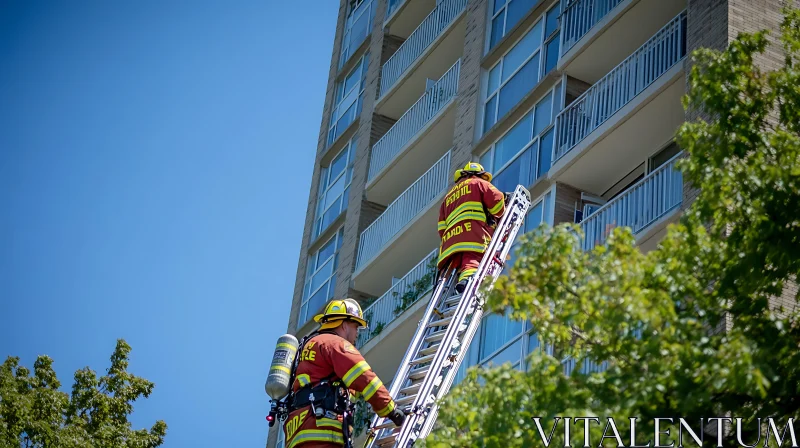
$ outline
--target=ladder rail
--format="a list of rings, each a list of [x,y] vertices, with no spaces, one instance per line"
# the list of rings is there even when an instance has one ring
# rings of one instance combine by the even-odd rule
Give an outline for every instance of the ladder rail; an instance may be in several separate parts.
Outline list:
[[[399,392],[408,378],[408,374],[411,369],[411,362],[420,349],[425,336],[429,329],[425,326],[430,321],[434,311],[438,304],[438,299],[449,286],[453,277],[451,270],[449,266],[437,282],[423,316],[418,323],[418,328],[413,337],[407,349],[389,388],[390,397],[396,398]],[[385,421],[385,417],[381,417],[375,414],[369,428],[377,427]],[[364,447],[370,446],[376,435],[375,431],[371,430]]]
[[[451,325],[447,329],[444,337],[433,361],[427,378],[423,381],[412,407],[413,413],[406,419],[396,440],[398,447],[405,447],[413,443],[416,439],[428,435],[421,432],[423,428],[432,426],[430,415],[424,408],[431,405],[434,398],[433,391],[435,387],[443,385],[442,369],[449,367],[448,372],[458,369],[452,363],[448,366],[445,362],[453,357],[452,350],[460,332],[464,331],[462,327],[464,319],[468,317],[467,312],[472,305],[477,309],[483,305],[477,292],[481,282],[495,262],[503,263],[503,259],[496,259],[498,251],[498,246],[507,247],[509,226],[521,222],[520,218],[525,216],[518,214],[514,208],[521,206],[527,210],[525,202],[521,200],[521,196],[527,198],[528,207],[530,202],[527,190],[519,186],[509,202],[509,209],[501,219],[497,227],[498,231],[486,250],[475,275],[470,279],[454,314]],[[472,341],[462,340],[460,346],[466,346]],[[457,347],[461,352],[464,347]],[[422,428],[416,428],[421,423]]]
[[[466,317],[470,319],[466,326],[458,352],[453,364],[445,374],[434,400],[429,404],[430,409],[417,438],[423,438],[430,434],[437,417],[439,408],[438,401],[450,390],[456,374],[468,351],[471,343],[478,329],[485,310],[483,306],[485,302],[484,298],[479,290],[480,286],[477,281],[472,285],[467,286],[474,288],[474,302],[475,310]],[[516,217],[512,216],[508,219],[515,219],[520,225],[513,225],[506,230],[506,234],[497,236],[503,239],[497,244],[502,244],[499,251],[496,255],[503,264],[495,263],[487,266],[488,274],[494,278],[488,288],[493,288],[494,282],[502,271],[507,256],[518,233],[530,203],[526,207],[523,202],[517,210],[510,209],[504,217],[519,213]],[[512,200],[511,207],[514,204]],[[465,290],[465,294],[469,292]]]
[[[457,372],[479,327],[483,312],[484,298],[479,289],[487,275],[492,278],[488,288],[492,287],[502,271],[511,247],[531,204],[530,194],[523,186],[518,186],[507,203],[506,211],[500,221],[475,274],[469,280],[463,293],[459,296],[447,296],[454,289],[455,269],[447,268],[435,287],[425,312],[399,366],[390,388],[390,395],[396,399],[403,388],[413,389],[414,381],[419,381],[417,392],[404,392],[409,400],[413,398],[411,405],[412,412],[407,417],[399,432],[388,424],[387,419],[375,416],[371,422],[369,435],[364,446],[371,448],[377,443],[386,446],[387,437],[395,437],[391,446],[406,448],[412,447],[417,439],[426,437],[432,429],[438,415],[438,400],[448,393]],[[432,357],[430,353],[421,354],[429,332],[441,327],[445,328]],[[414,379],[411,369],[413,365],[429,363],[429,367]],[[434,312],[439,307],[452,315],[447,319],[435,319]],[[457,303],[451,308],[447,309],[447,304]],[[431,342],[429,349],[437,342]],[[386,437],[378,439],[378,434]]]

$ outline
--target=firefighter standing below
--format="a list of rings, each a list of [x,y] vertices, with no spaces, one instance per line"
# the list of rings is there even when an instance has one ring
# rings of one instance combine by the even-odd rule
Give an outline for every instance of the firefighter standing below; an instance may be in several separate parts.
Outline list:
[[[457,170],[454,175],[455,186],[450,189],[440,207],[439,218],[437,226],[441,242],[437,266],[440,271],[449,266],[458,270],[460,276],[456,287],[457,293],[463,293],[469,278],[475,274],[494,231],[494,222],[499,221],[504,212],[504,195],[490,183],[492,175],[484,170],[481,164],[470,162],[462,169]]]
[[[332,300],[326,307],[323,313],[313,319],[322,324],[316,335],[307,340],[298,354],[299,358],[292,387],[294,398],[289,415],[284,426],[287,448],[304,447],[340,447],[344,445],[342,407],[343,395],[354,392],[361,395],[379,416],[388,418],[399,427],[406,416],[396,407],[386,388],[354,346],[359,328],[367,326],[360,307],[354,299]]]

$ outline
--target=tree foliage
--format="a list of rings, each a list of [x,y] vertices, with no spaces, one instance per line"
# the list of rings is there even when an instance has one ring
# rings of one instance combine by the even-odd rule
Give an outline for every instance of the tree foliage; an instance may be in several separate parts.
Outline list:
[[[700,190],[699,195],[655,250],[642,254],[629,229],[615,228],[607,244],[584,253],[580,247],[580,227],[564,224],[522,237],[518,258],[508,277],[500,277],[487,300],[488,308],[498,313],[510,308],[512,318],[529,320],[544,342],[555,348],[555,357],[537,351],[530,357],[526,373],[507,366],[490,369],[471,368],[465,380],[442,401],[437,428],[426,441],[428,446],[530,447],[543,445],[532,417],[540,417],[548,433],[555,416],[612,416],[626,435],[629,416],[641,418],[636,428],[643,441],[652,440],[654,417],[682,417],[690,421],[725,415],[743,417],[743,440],[752,444],[759,436],[756,417],[772,417],[782,421],[800,416],[800,316],[797,293],[791,293],[794,306],[787,310],[771,305],[770,298],[781,295],[800,270],[800,13],[795,9],[786,9],[781,31],[786,63],[776,71],[766,72],[753,61],[767,46],[766,32],[739,35],[725,51],[695,50],[684,107],[704,118],[682,124],[676,139],[687,155],[678,163],[686,181]],[[569,356],[578,362],[609,362],[605,372],[565,374],[562,361]],[[583,428],[574,426],[572,441],[582,446]],[[604,427],[591,425],[592,441],[600,440]],[[556,446],[564,446],[563,433],[555,431]],[[616,446],[616,439],[605,439],[604,446]]]
[[[27,368],[20,365],[18,357],[9,357],[0,367],[0,447],[88,448],[93,447],[112,448],[148,448],[160,446],[166,434],[167,425],[162,421],[158,421],[149,429],[133,430],[128,419],[133,410],[133,403],[141,397],[148,398],[153,391],[154,383],[127,372],[131,347],[120,338],[111,357],[111,364],[106,375],[98,377],[96,373],[87,367],[75,372],[71,395],[61,391],[61,385],[53,368],[53,360],[47,356],[39,356],[35,362],[33,373]]]

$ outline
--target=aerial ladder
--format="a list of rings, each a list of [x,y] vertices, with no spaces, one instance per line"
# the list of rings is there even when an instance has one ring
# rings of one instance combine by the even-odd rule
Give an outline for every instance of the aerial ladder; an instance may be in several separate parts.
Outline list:
[[[407,448],[413,446],[416,440],[426,437],[431,432],[438,413],[437,401],[448,393],[483,316],[484,297],[479,289],[485,279],[489,278],[488,286],[491,288],[503,269],[513,243],[531,204],[530,192],[519,185],[507,200],[506,211],[498,224],[493,237],[474,276],[470,279],[462,294],[455,293],[457,274],[454,269],[447,269],[436,282],[430,301],[398,369],[390,388],[390,395],[395,398],[396,405],[409,411],[403,426],[397,429],[389,419],[375,416],[372,421],[364,448],[390,447]]]

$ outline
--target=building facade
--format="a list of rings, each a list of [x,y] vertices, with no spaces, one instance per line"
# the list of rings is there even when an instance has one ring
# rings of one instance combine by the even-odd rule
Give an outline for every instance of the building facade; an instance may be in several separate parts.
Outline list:
[[[300,337],[316,329],[312,319],[331,298],[353,297],[361,302],[370,327],[359,339],[358,347],[386,385],[391,381],[428,299],[439,242],[436,227],[439,203],[452,181],[453,172],[470,160],[479,160],[494,176],[494,185],[505,192],[522,183],[535,199],[523,229],[525,233],[543,223],[579,222],[586,234],[585,249],[604,242],[612,227],[630,226],[642,250],[651,250],[697,194],[673,167],[681,152],[672,140],[678,128],[688,118],[680,104],[687,87],[691,50],[700,47],[724,48],[739,33],[779,27],[781,0],[341,0],[288,331]],[[540,344],[529,324],[488,314],[475,337],[460,376],[468,365],[509,362],[524,370],[524,356]],[[779,47],[772,47],[759,62],[769,68],[783,63]],[[267,447],[285,447],[277,424],[270,433]],[[576,366],[565,358],[565,370],[603,368],[595,365]]]

